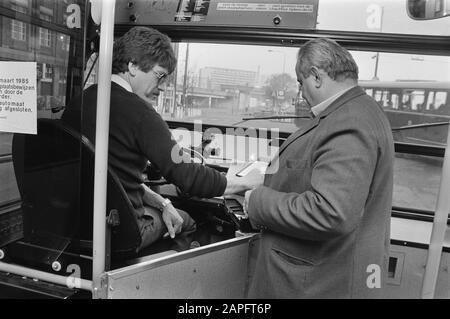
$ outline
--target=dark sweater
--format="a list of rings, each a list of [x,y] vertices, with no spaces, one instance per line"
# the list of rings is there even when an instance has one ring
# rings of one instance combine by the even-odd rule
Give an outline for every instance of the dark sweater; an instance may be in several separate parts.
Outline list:
[[[134,207],[138,216],[143,216],[144,212],[142,199],[144,192],[140,185],[144,182],[143,173],[148,161],[155,165],[167,180],[177,186],[184,192],[194,196],[203,197],[222,196],[226,186],[226,178],[219,172],[203,165],[190,163],[176,163],[171,159],[171,154],[177,154],[180,147],[173,139],[166,123],[153,107],[133,93],[129,92],[119,85],[112,81],[111,88],[109,146],[109,165],[118,176]],[[93,85],[84,91],[83,101],[84,107],[81,113],[81,96],[73,99],[62,116],[62,120],[80,131],[80,120],[82,114],[81,131],[91,142],[95,143],[97,85]]]

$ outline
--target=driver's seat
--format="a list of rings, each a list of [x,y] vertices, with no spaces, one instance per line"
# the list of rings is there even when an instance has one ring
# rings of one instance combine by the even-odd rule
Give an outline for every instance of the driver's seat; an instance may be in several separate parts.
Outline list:
[[[40,246],[44,250],[43,263],[50,263],[63,257],[64,253],[71,255],[92,255],[93,221],[94,156],[94,148],[89,140],[60,120],[38,119],[38,135],[14,134],[12,150],[14,169],[22,202],[24,229],[24,238],[20,241],[24,246],[31,247]],[[107,231],[111,239],[111,253],[113,259],[135,257],[140,246],[141,239],[133,208],[117,176],[112,170],[108,168],[107,187],[107,210],[104,217],[110,216]],[[29,251],[23,255],[30,255]]]

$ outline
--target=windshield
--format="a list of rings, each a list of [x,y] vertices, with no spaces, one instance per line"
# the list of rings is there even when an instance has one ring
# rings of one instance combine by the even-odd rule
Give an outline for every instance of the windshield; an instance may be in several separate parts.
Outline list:
[[[395,33],[404,34],[431,35],[450,35],[449,21],[448,18],[431,20],[413,20],[407,15],[406,1],[398,0],[338,0],[320,0],[318,6],[317,29],[322,30],[356,31],[367,32]]]
[[[266,46],[204,43],[174,43],[178,57],[178,68],[155,104],[156,108],[166,120],[199,121],[214,125],[230,125],[271,129],[276,128],[283,132],[292,133],[310,119],[304,116],[308,109],[299,94],[295,71],[296,55],[299,48],[290,48]],[[383,107],[395,133],[396,141],[438,145],[445,145],[446,127],[439,127],[441,134],[430,136],[428,126],[403,131],[403,127],[420,124],[432,124],[438,122],[448,122],[450,113],[449,85],[450,81],[450,58],[445,56],[407,54],[380,52],[350,51],[359,67],[359,85]]]

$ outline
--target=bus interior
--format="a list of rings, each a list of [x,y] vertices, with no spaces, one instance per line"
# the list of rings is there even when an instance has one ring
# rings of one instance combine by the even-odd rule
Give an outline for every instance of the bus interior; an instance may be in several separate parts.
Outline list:
[[[134,26],[150,26],[171,37],[178,64],[160,96],[150,102],[167,123],[175,139],[196,162],[226,173],[230,164],[259,160],[269,162],[284,139],[307,123],[306,108],[299,93],[295,72],[296,55],[300,46],[310,39],[325,37],[335,40],[350,51],[359,67],[359,85],[383,107],[391,125],[395,142],[394,187],[391,220],[391,242],[388,279],[383,298],[450,298],[450,245],[448,192],[450,188],[450,161],[446,152],[450,109],[450,18],[441,12],[439,17],[427,18],[430,13],[411,13],[411,1],[356,0],[352,1],[318,0],[291,1],[165,0],[150,1],[102,0],[0,0],[0,63],[15,62],[36,63],[36,134],[3,130],[0,124],[0,298],[203,298],[238,299],[243,297],[247,275],[248,249],[258,231],[252,228],[243,211],[243,195],[233,195],[208,199],[192,197],[182,192],[163,178],[157,168],[149,164],[145,172],[147,185],[190,214],[197,222],[196,245],[183,252],[172,251],[170,239],[163,239],[140,253],[136,253],[140,240],[131,205],[114,171],[96,160],[101,148],[59,121],[67,104],[84,89],[112,76],[105,69],[112,42]],[[95,182],[104,177],[101,191]]]

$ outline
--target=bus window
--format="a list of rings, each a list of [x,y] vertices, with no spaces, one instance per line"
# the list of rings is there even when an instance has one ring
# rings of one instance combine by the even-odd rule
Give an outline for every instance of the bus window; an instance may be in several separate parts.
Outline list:
[[[80,5],[84,8],[83,0],[65,1],[50,1],[12,0],[10,1],[0,1],[0,23],[1,27],[0,46],[0,62],[36,62],[36,114],[38,119],[59,119],[70,97],[78,93],[81,86],[76,81],[81,79],[81,73],[82,63],[78,63],[82,52],[82,32],[78,34],[77,29],[69,29],[66,23],[67,15],[66,10],[70,3]],[[21,199],[13,163],[13,132],[0,132],[0,215],[5,212],[20,204]],[[52,180],[50,179],[45,182],[44,190],[52,191]],[[24,149],[20,156],[26,153]]]
[[[175,43],[175,50],[178,54],[178,67],[171,79],[167,84],[165,90],[154,104],[158,110],[165,119],[181,119],[189,121],[200,120],[213,124],[231,125],[240,121],[244,115],[256,116],[261,115],[286,114],[295,114],[295,108],[291,101],[297,97],[297,84],[295,70],[295,59],[297,48],[275,48],[268,46],[259,46],[205,43]],[[239,60],[234,58],[240,52],[246,52],[245,56]]]
[[[409,34],[440,35],[438,36],[450,35],[450,30],[448,27],[448,18],[438,19],[426,21],[420,20],[416,21],[412,21],[407,12],[406,1],[367,0],[353,1],[346,1],[344,6],[342,2],[334,0],[320,0],[317,22],[318,22],[317,28],[321,30],[329,30],[375,32],[386,33]],[[351,4],[352,19],[340,19],[336,17],[347,17],[349,8],[346,4]]]
[[[383,91],[379,90],[376,90],[374,95],[373,98],[381,105]]]
[[[436,110],[435,97],[435,92],[433,91],[429,91],[428,96],[427,102],[426,105],[426,110],[432,112],[434,112]]]
[[[398,109],[399,107],[399,98],[398,94],[391,94],[391,98],[390,102],[392,103],[392,109]]]
[[[390,107],[389,98],[389,91],[383,91],[382,96],[382,106],[386,108],[386,107]]]
[[[0,20],[4,27],[3,36],[1,39],[0,60],[10,60],[13,56],[15,61],[37,61],[37,110],[39,118],[58,118],[61,114],[60,110],[64,109],[66,101],[70,39],[69,35],[33,24],[0,15]],[[56,14],[57,11],[64,10],[63,6],[68,6],[64,3],[58,4],[49,1],[46,5],[40,5],[40,10],[37,16],[40,20],[51,23],[55,25],[66,25],[60,16]],[[31,1],[27,0],[21,1],[11,1],[9,8],[17,12],[31,15]]]
[[[416,90],[412,92],[411,93],[411,105],[412,109],[418,111],[422,111],[422,106],[424,103],[425,98],[424,91],[422,90]]]
[[[411,92],[409,91],[404,91],[404,92],[402,96],[402,105],[401,109],[404,110],[410,110],[412,109],[411,104]]]
[[[448,93],[446,92],[436,92],[435,102],[435,106],[439,113],[447,115],[450,115],[450,107],[448,97]]]

